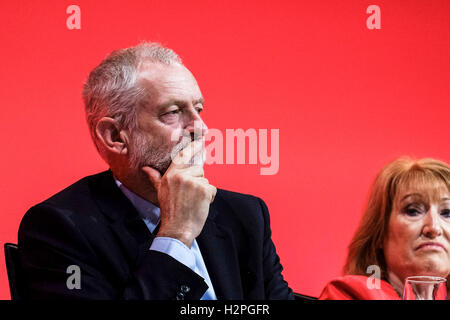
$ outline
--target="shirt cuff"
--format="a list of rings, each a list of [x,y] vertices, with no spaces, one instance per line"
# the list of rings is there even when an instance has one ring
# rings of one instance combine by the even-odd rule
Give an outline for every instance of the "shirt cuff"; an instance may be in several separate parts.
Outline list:
[[[158,251],[169,255],[192,270],[194,270],[195,266],[195,257],[193,253],[185,244],[178,240],[173,238],[165,237],[156,237],[153,241],[150,247],[150,250]]]

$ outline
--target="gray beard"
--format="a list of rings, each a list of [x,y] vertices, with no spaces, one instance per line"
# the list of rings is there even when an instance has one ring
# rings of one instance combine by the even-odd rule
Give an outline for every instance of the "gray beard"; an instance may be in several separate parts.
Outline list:
[[[163,141],[158,141],[149,139],[144,135],[139,132],[132,137],[132,147],[130,151],[130,160],[129,158],[130,167],[136,172],[140,172],[143,166],[149,166],[159,171],[162,177],[171,164],[174,157],[191,142],[191,136],[189,135],[182,136],[177,144],[172,147]],[[203,165],[205,158],[205,153],[193,157],[190,162],[191,165]]]
[[[129,162],[132,169],[136,172],[140,172],[143,166],[149,166],[159,171],[163,175],[167,170],[172,162],[168,146],[163,143],[155,143],[157,142],[146,138],[143,134],[138,133],[133,136],[131,147]]]

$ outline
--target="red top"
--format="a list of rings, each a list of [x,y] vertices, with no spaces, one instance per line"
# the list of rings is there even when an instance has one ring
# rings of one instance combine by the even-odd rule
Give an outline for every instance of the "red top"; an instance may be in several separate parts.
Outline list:
[[[376,279],[358,275],[347,275],[333,280],[326,285],[319,298],[321,300],[402,300],[393,288],[388,282],[379,279],[379,287],[376,282]]]

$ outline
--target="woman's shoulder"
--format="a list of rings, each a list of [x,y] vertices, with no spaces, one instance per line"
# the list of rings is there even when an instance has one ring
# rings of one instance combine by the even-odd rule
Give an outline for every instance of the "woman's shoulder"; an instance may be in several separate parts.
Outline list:
[[[332,280],[325,287],[319,297],[320,300],[399,300],[400,298],[391,285],[387,282],[373,277],[369,277],[361,275],[346,275]]]

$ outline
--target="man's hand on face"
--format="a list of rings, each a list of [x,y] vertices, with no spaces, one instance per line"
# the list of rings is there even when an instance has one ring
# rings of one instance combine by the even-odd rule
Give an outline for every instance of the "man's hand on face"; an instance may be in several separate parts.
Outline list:
[[[176,155],[168,169],[162,177],[159,171],[151,167],[147,166],[141,168],[147,175],[157,192],[161,213],[161,224],[157,236],[174,238],[180,240],[190,248],[195,238],[200,234],[208,215],[210,203],[214,200],[217,190],[214,186],[210,185],[208,181],[204,176],[203,165],[192,164],[194,158],[198,158],[204,149],[204,140],[195,140],[190,143]]]

